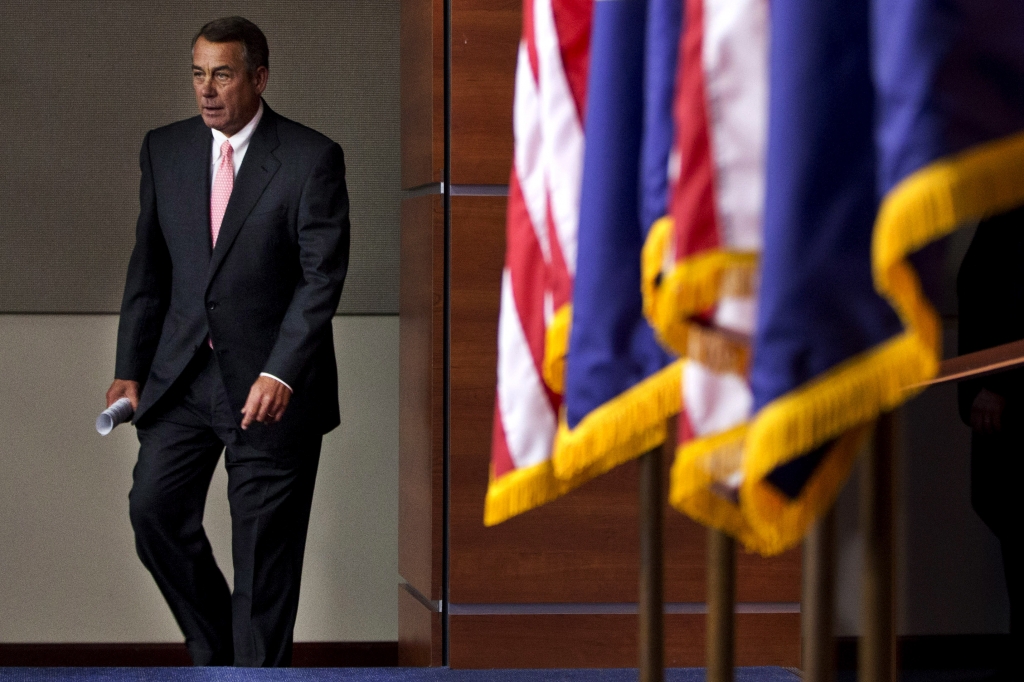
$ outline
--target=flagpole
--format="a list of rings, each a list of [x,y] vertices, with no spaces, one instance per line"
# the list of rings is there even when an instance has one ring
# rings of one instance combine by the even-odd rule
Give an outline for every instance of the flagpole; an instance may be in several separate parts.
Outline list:
[[[707,682],[733,682],[734,651],[735,565],[735,541],[727,534],[711,527],[708,531],[708,570],[707,659]]]
[[[801,611],[803,645],[802,682],[832,682],[835,678],[834,645],[833,634],[835,574],[835,537],[836,529],[834,507],[821,517],[812,527],[805,541],[803,551],[803,589]]]
[[[640,457],[639,503],[640,519],[640,562],[639,585],[639,682],[663,682],[664,655],[663,596],[662,489],[662,466],[661,447],[650,450]],[[675,440],[670,434],[664,446],[667,450]],[[674,420],[669,422],[669,433],[674,434]]]
[[[863,457],[860,487],[860,523],[864,539],[864,556],[861,605],[862,630],[858,652],[859,682],[895,682],[896,676],[894,610],[894,536],[893,529],[896,420],[892,411],[881,415],[876,424],[873,449]]]

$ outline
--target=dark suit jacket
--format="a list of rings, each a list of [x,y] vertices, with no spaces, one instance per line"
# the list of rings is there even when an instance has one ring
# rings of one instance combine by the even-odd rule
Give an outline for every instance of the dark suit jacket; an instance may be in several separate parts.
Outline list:
[[[981,221],[961,265],[957,280],[959,317],[958,330],[958,353],[964,354],[1019,340],[1024,338],[1024,280],[1021,276],[1021,269],[1024,265],[1024,207]],[[1003,423],[1008,427],[1016,426],[1024,406],[1024,370],[1018,369],[960,382],[958,389],[960,417],[969,425],[972,404],[980,390],[985,387],[1007,399],[1007,417]]]
[[[140,210],[133,253],[130,260],[118,332],[116,378],[138,381],[143,387],[134,422],[142,427],[209,335],[237,421],[251,386],[262,371],[280,378],[294,389],[282,421],[274,425],[252,424],[242,437],[257,448],[279,448],[305,435],[324,434],[339,424],[337,377],[331,321],[337,307],[347,269],[349,246],[349,208],[341,147],[324,136],[276,114],[264,103],[264,114],[252,136],[223,219],[216,246],[211,250],[210,221],[211,132],[199,116],[149,132],[141,149]]]

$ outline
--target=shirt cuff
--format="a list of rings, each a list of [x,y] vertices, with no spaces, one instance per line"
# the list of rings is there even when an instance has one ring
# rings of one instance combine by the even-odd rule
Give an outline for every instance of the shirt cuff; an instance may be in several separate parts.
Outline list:
[[[265,372],[261,372],[260,376],[268,377],[277,381],[286,387],[290,392],[294,393],[293,388],[285,382],[279,378],[271,374]]]

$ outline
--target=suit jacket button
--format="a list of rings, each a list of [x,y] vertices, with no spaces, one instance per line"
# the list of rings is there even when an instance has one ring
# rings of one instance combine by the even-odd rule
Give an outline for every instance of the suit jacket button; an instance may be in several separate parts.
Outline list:
[[[216,309],[217,305],[215,302],[211,302],[209,303],[208,304],[208,310],[212,310]]]

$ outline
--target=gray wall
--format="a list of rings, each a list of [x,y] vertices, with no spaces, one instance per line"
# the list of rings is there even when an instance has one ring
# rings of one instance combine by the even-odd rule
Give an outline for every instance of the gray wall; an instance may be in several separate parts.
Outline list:
[[[397,314],[398,221],[400,176],[399,101],[399,4],[397,0],[290,0],[131,2],[124,0],[40,0],[0,3],[0,277],[0,312],[118,312],[138,207],[138,152],[145,131],[197,114],[191,83],[189,45],[200,25],[219,16],[243,14],[262,27],[270,43],[270,81],[264,97],[277,112],[319,130],[341,144],[346,153],[353,228],[351,267],[339,310],[343,313]]]
[[[190,41],[203,22],[239,13],[261,25],[270,43],[270,81],[264,97],[272,108],[337,140],[346,152],[352,223],[352,248],[349,275],[334,327],[339,359],[342,425],[325,439],[307,550],[296,639],[307,641],[392,640],[397,638],[397,322],[399,199],[399,0],[250,0],[177,0],[155,4],[122,0],[43,0],[0,5],[0,304],[0,642],[180,641],[180,635],[159,593],[136,558],[125,508],[137,443],[131,426],[99,438],[92,425],[112,376],[118,310],[138,207],[138,151],[145,131],[196,114],[190,82]],[[212,484],[205,522],[219,562],[230,578],[229,528],[223,468]]]
[[[136,642],[181,641],[181,635],[148,573],[136,559],[127,512],[127,498],[137,446],[133,427],[120,427],[105,439],[94,431],[94,422],[112,375],[117,318],[111,315],[0,315],[0,604],[0,642]],[[397,371],[398,321],[396,317],[335,317],[335,342],[338,351],[342,425],[325,438],[313,507],[296,632],[298,641],[372,641],[397,639]],[[212,484],[205,521],[219,563],[230,578],[230,527],[226,497],[226,476],[220,466]]]

